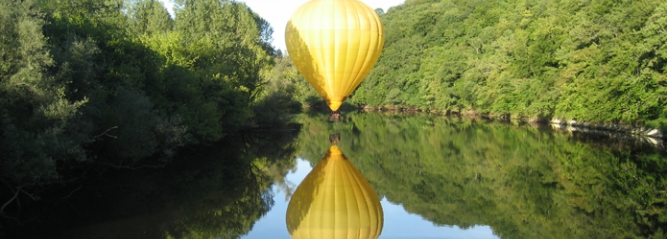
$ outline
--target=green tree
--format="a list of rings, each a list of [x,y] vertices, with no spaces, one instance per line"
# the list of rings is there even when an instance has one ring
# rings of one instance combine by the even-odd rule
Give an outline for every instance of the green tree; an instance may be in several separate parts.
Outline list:
[[[77,134],[81,131],[73,124],[79,116],[78,111],[88,100],[84,98],[70,101],[66,96],[65,86],[54,77],[48,74],[48,68],[54,64],[47,46],[47,41],[42,32],[45,16],[38,10],[36,1],[2,1],[3,8],[0,12],[0,82],[0,159],[1,180],[17,188],[12,189],[15,194],[12,200],[23,190],[21,187],[47,183],[58,182],[61,178],[57,171],[57,165],[70,161],[81,161],[87,159],[82,144],[90,139]]]
[[[152,0],[139,0],[130,3],[132,4],[128,10],[128,16],[130,19],[130,24],[137,35],[145,34],[151,35],[154,34],[162,34],[173,29],[174,21],[167,10],[162,3],[163,2]]]
[[[195,1],[184,3],[177,18],[171,18],[161,2],[151,0],[123,1],[119,0],[101,1],[93,0],[71,1],[8,1],[0,12],[0,157],[1,180],[11,185],[1,199],[11,202],[28,194],[19,192],[36,191],[49,184],[82,177],[92,168],[106,167],[123,168],[161,167],[172,158],[178,148],[185,145],[210,144],[241,129],[261,126],[258,122],[270,122],[257,118],[270,116],[254,112],[272,99],[263,94],[275,53],[270,44],[272,30],[268,23],[242,3],[231,1]],[[275,111],[294,105],[286,103],[272,106]],[[289,97],[283,96],[285,102],[291,102]]]
[[[598,122],[644,125],[665,128],[664,61],[661,54],[664,4],[651,0],[613,3],[605,0],[595,0],[584,3],[566,0],[552,1],[468,1],[454,0],[434,1],[416,0],[406,2],[381,15],[386,34],[385,47],[376,66],[349,99],[348,103],[378,107],[404,107],[429,110],[464,112],[473,111],[484,114],[507,115],[518,117],[562,118]]]

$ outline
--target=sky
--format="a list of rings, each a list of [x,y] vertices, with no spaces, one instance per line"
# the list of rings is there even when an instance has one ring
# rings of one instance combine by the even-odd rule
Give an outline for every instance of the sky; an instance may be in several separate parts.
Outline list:
[[[286,48],[284,38],[285,27],[290,17],[300,6],[309,1],[310,0],[237,0],[240,2],[244,2],[255,12],[270,23],[274,31],[272,44],[278,49],[286,53]],[[359,0],[373,9],[381,8],[386,12],[390,7],[402,4],[406,0]],[[170,0],[159,0],[162,1],[173,16],[173,10],[172,12],[173,2]]]

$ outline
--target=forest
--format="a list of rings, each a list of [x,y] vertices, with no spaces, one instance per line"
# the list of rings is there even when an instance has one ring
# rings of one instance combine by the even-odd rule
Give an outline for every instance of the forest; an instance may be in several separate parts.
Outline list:
[[[104,168],[124,169],[159,168],[169,162],[180,148],[206,146],[223,140],[226,136],[245,130],[286,126],[290,110],[301,108],[271,76],[278,53],[271,45],[272,26],[243,3],[225,0],[186,0],[180,2],[173,18],[158,0],[110,1],[89,0],[73,1],[39,0],[0,0],[0,89],[0,148],[1,214],[17,210],[21,203],[39,198],[46,186],[62,185],[85,178]]]
[[[386,28],[386,44],[378,64],[358,89],[351,103],[373,106],[389,105],[459,112],[472,111],[493,114],[508,114],[518,117],[537,117],[575,119],[593,122],[636,124],[665,128],[667,115],[667,2],[656,0],[622,1],[618,0],[540,0],[536,1],[520,0],[496,1],[472,0],[407,0],[404,4],[390,9],[380,17]]]
[[[322,101],[296,69],[289,58],[271,46],[272,29],[268,22],[241,2],[233,0],[179,0],[173,17],[158,0],[0,0],[0,119],[0,216],[15,215],[26,202],[38,200],[54,186],[77,189],[69,185],[108,170],[161,169],[176,159],[179,151],[214,146],[248,131],[291,127],[292,115],[304,105],[322,105]],[[491,0],[408,0],[403,4],[378,13],[385,27],[386,45],[374,69],[347,101],[350,105],[384,108],[408,108],[426,111],[504,115],[520,118],[571,119],[667,129],[667,2],[656,0]],[[362,150],[343,140],[342,148],[352,158],[387,158],[381,167],[370,161],[357,166],[382,195],[405,204],[408,210],[424,215],[438,225],[463,225],[488,224],[505,237],[532,237],[522,223],[534,223],[530,228],[544,228],[544,235],[560,236],[547,231],[553,227],[571,228],[577,236],[587,237],[606,227],[605,233],[633,236],[659,236],[665,223],[660,195],[651,194],[665,191],[663,156],[649,153],[634,156],[614,150],[592,153],[589,145],[575,144],[561,149],[551,148],[550,142],[565,142],[567,137],[546,136],[537,131],[525,136],[499,131],[496,126],[472,126],[466,122],[436,121],[426,116],[413,119],[379,118],[370,114],[334,124],[297,119],[304,126],[299,137],[325,137],[332,126],[346,138],[380,144],[377,138],[394,138],[393,152]],[[274,162],[263,166],[277,169],[245,178],[255,184],[251,194],[255,219],[268,209],[261,194],[270,184],[279,182],[289,166]],[[430,149],[401,151],[402,145],[430,145],[434,143],[449,150],[447,160],[466,159],[456,170],[445,167]],[[316,161],[326,149],[320,144],[300,145],[303,157]],[[450,221],[456,211],[441,211],[442,204],[457,208],[475,208],[466,220]],[[523,140],[539,140],[537,155],[522,155]],[[622,187],[628,202],[619,202],[603,193]],[[442,136],[461,131],[469,135],[468,141],[453,142]],[[517,204],[491,205],[485,202],[499,195]],[[369,138],[358,137],[365,128],[384,126]],[[266,154],[244,159],[253,164],[266,164]],[[397,183],[413,194],[396,194],[388,189]],[[438,125],[436,133],[418,131],[421,124]],[[630,215],[640,220],[628,225],[606,226],[623,221]],[[296,146],[287,144],[274,146],[293,155]],[[503,147],[516,147],[517,153],[506,156],[498,150]],[[478,198],[462,200],[470,190],[480,192]],[[438,187],[421,183],[447,177]],[[232,161],[241,154],[219,155],[219,159]],[[388,182],[403,179],[407,175],[421,175],[412,181]],[[418,201],[442,194],[441,202]],[[258,165],[239,164],[252,172]],[[242,225],[237,234],[249,231],[249,225]],[[413,163],[435,171],[421,172]],[[518,181],[522,178],[537,177],[535,181]],[[552,155],[564,157],[534,161]],[[185,236],[188,229],[172,233]],[[520,211],[514,216],[506,216],[509,211]],[[404,158],[419,158],[418,163]],[[576,230],[575,225],[590,225]]]
[[[379,61],[347,102],[353,105],[380,108],[398,108],[468,114],[482,114],[541,120],[559,119],[653,127],[667,129],[667,2],[656,0],[622,1],[618,0],[503,0],[408,0],[403,4],[389,9],[386,13],[377,9],[385,29],[386,41]],[[315,93],[307,91],[301,94],[302,102],[309,103],[305,98]]]

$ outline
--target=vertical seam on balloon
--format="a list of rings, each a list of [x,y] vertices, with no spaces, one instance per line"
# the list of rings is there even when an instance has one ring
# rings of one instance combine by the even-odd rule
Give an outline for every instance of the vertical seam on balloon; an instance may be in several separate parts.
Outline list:
[[[346,49],[344,49],[345,53],[341,54],[343,50],[340,46],[343,43],[339,42],[338,34],[342,34],[347,38],[348,33],[346,32],[348,28],[347,7],[347,1],[340,1],[338,5],[335,5],[342,7],[341,11],[344,15],[337,15],[338,12],[334,8],[334,16],[339,16],[344,23],[345,24],[341,24],[346,27],[344,29],[334,29],[335,48],[335,53],[336,58],[343,58],[341,59],[335,59],[335,68],[336,90],[335,95],[337,101],[341,101],[342,106],[343,97],[345,97],[344,86],[343,82],[346,82],[345,76],[345,72],[347,57],[347,50],[348,44],[346,44]],[[342,66],[340,66],[339,62],[343,62]],[[338,70],[342,67],[342,71]],[[334,28],[335,28],[335,20],[334,22]]]
[[[350,94],[352,90],[350,89],[356,87],[356,81],[357,81],[356,77],[357,75],[353,73],[355,71],[355,67],[357,66],[361,53],[359,50],[357,50],[355,60],[355,62],[350,71],[351,72],[347,80],[348,80],[349,83],[347,84],[345,89],[346,95]],[[355,2],[354,8],[353,6],[354,11],[354,15],[357,19],[357,24],[356,28],[358,32],[356,33],[360,36],[358,37],[359,43],[361,40],[361,34],[359,33],[363,32],[361,28],[361,23],[359,20],[359,10],[358,6],[359,2]],[[349,41],[349,36],[348,39]],[[358,45],[360,44],[355,44]]]
[[[352,29],[359,29],[359,19],[357,14],[357,10],[356,6],[354,2],[346,2],[346,4],[350,4],[351,9],[355,12],[353,13],[348,12],[350,11],[346,11],[346,19],[355,18],[353,22],[347,21],[345,33],[346,33],[346,38],[347,46],[345,50],[346,63],[343,71],[345,79],[344,80],[345,84],[341,86],[342,96],[345,98],[347,98],[351,92],[348,89],[350,88],[350,84],[354,84],[353,72],[358,58],[359,51],[352,52],[353,47],[351,43],[353,43],[354,34],[351,35]],[[355,62],[348,63],[351,56],[354,61]],[[352,56],[353,54],[358,54],[354,56]],[[356,24],[354,26],[351,24]]]
[[[326,89],[324,91],[325,97],[324,97],[327,103],[331,101],[332,88],[331,90],[332,84],[332,79],[329,67],[326,63],[328,61],[327,57],[327,53],[324,46],[326,33],[326,29],[322,29],[325,24],[321,21],[317,27],[319,35],[319,42],[317,50],[317,53],[319,57],[319,61],[317,61],[320,65],[320,71],[322,74],[323,81],[320,82],[327,82],[323,85],[322,89]],[[327,17],[326,12],[320,11],[318,15]],[[328,4],[326,3],[319,3],[322,4]],[[318,9],[322,9],[321,7]]]
[[[339,175],[340,171],[339,160],[334,160],[330,162],[333,166],[333,171],[332,169],[333,174],[334,190],[334,203],[333,210],[332,215],[333,213],[334,234],[334,236],[336,232],[335,228],[339,225],[336,225],[337,219],[336,215],[339,209],[337,203],[336,205],[336,201],[340,198],[338,198],[339,194],[343,193],[343,198],[345,198],[345,190],[338,190],[339,186],[339,183],[336,176]]]
[[[327,85],[323,83],[326,79],[324,68],[325,68],[322,63],[325,56],[324,55],[321,47],[322,43],[322,39],[321,35],[322,31],[320,30],[319,45],[317,45],[317,48],[310,48],[313,49],[308,51],[313,59],[312,55],[316,55],[318,59],[313,61],[313,62],[318,64],[311,64],[314,66],[313,70],[313,74],[319,73],[317,75],[320,79],[315,79],[315,83],[320,87],[321,91],[317,91],[323,98],[328,99],[329,95],[326,88]],[[318,16],[322,12],[317,12],[312,9],[318,9],[320,5],[325,3],[320,2],[316,3],[313,3],[310,12],[311,14],[307,20],[308,24],[309,32],[312,33],[313,31],[313,25],[316,23],[311,19],[317,18],[312,16],[317,14]],[[315,27],[321,29],[321,24]],[[313,42],[311,38],[307,42]],[[322,24],[321,20],[317,23]]]
[[[359,45],[355,43],[354,39],[357,34],[350,29],[358,29],[360,24],[359,19],[357,12],[358,12],[355,2],[346,2],[350,5],[347,7],[352,9],[353,13],[345,12],[347,13],[346,18],[349,18],[350,14],[354,19],[351,24],[348,20],[346,32],[347,49],[345,53],[346,57],[346,63],[350,60],[350,56],[355,61],[345,65],[345,83],[341,88],[343,96],[343,99],[347,99],[351,93],[349,89],[351,84],[354,85],[354,80],[353,76],[354,68],[358,59],[359,52],[358,50],[350,55],[350,52]]]
[[[363,186],[359,182],[358,174],[359,172],[356,168],[350,161],[346,159],[345,161],[347,164],[345,165],[348,172],[348,178],[350,182],[354,182],[358,186],[354,192],[357,194],[357,193],[361,194],[362,198],[366,201],[366,206],[368,210],[369,203],[368,205],[367,197],[365,197]],[[357,202],[356,207],[357,205],[357,213],[360,217],[360,222],[359,226],[361,226],[361,212],[363,211],[361,207],[361,204]],[[357,238],[361,238],[360,237],[362,229],[361,227],[357,229]],[[366,218],[363,219],[367,220],[370,220],[370,213],[367,213]],[[355,200],[356,198],[357,200],[356,196],[355,194]],[[354,189],[355,187],[351,187]]]
[[[320,209],[325,207],[325,201],[326,195],[324,194],[327,190],[326,189],[326,184],[327,180],[326,176],[329,176],[324,172],[327,172],[329,166],[329,162],[327,159],[331,153],[327,152],[324,159],[319,162],[311,172],[316,172],[317,175],[321,174],[321,181],[317,182],[317,181],[313,182],[313,187],[316,194],[320,193],[322,194],[321,198],[316,195],[312,196],[314,197],[313,201],[319,203],[311,207],[308,211],[308,213],[313,213],[313,208]],[[312,216],[312,220],[320,220],[318,221],[309,221],[309,227],[312,227],[312,225],[321,225],[323,222],[323,217],[317,218],[314,216]],[[313,238],[313,234],[315,234],[315,237],[321,237],[321,235],[316,235],[312,230],[305,230],[308,232],[309,238]],[[317,201],[314,199],[319,199]]]
[[[373,205],[374,205],[370,197],[369,198],[370,193],[374,193],[374,189],[373,191],[372,188],[363,175],[353,164],[350,164],[351,168],[349,169],[353,172],[351,174],[355,179],[355,181],[360,189],[361,194],[362,194],[368,208],[369,207]],[[371,214],[369,209],[369,212],[367,216],[369,221],[372,222],[372,217],[375,216]],[[369,234],[370,232],[370,228],[371,228],[369,223]],[[371,189],[370,191],[367,189]],[[365,182],[366,184],[362,183]],[[375,234],[375,232],[372,233]]]
[[[362,212],[365,212],[361,205],[365,205],[365,209],[368,209],[369,204],[363,204],[359,202],[358,197],[359,195],[363,196],[363,188],[359,187],[356,187],[356,190],[353,190],[355,199],[354,201],[356,206],[357,213],[359,216],[359,221],[356,223],[360,226],[362,225]],[[349,159],[346,159],[346,168],[348,171],[348,177],[350,181],[355,183],[359,186],[358,179],[358,175],[355,174],[359,172]],[[363,228],[359,227],[356,232],[358,239],[361,234]],[[368,210],[365,210],[366,215],[364,220],[368,220],[370,219],[369,215]]]
[[[327,199],[331,197],[332,196],[327,194],[327,193],[333,191],[326,188],[332,186],[328,184],[328,183],[333,174],[334,173],[327,173],[327,174],[323,181],[324,187],[322,187],[322,207],[318,207],[322,209],[322,212],[320,213],[319,224],[314,224],[317,225],[324,225],[325,221],[325,217],[326,213],[325,213],[324,209],[328,207],[327,203]],[[332,161],[330,161],[328,156],[325,162],[326,164],[322,172],[331,172],[331,170],[327,169],[333,166]],[[319,238],[323,238],[322,232],[320,232]],[[335,190],[333,196],[335,197]],[[327,155],[330,156],[329,152]]]
[[[373,10],[369,8],[366,12],[369,16],[369,17],[375,24],[376,29],[372,33],[375,38],[370,38],[374,40],[373,42],[369,42],[369,47],[368,51],[373,53],[371,54],[367,54],[366,62],[363,66],[370,65],[369,67],[364,67],[365,71],[360,73],[363,79],[367,76],[372,69],[376,62],[377,57],[379,57],[378,49],[379,45],[379,41],[381,33],[379,32],[381,24],[377,15]],[[374,44],[375,48],[371,49],[371,48]]]
[[[355,81],[348,87],[347,91],[352,92],[361,82],[366,76],[362,74],[368,63],[368,58],[372,56],[375,51],[370,51],[370,49],[366,49],[365,56],[362,64],[357,73],[354,77]],[[368,8],[370,8],[363,3],[359,2],[359,4],[357,7],[357,14],[361,13],[366,14],[367,19],[374,20],[374,16],[369,16]],[[370,48],[373,42],[370,39],[367,44],[366,48]],[[363,34],[365,31],[361,28],[359,34]],[[373,35],[373,32],[369,30],[368,32]],[[369,25],[373,25],[372,24],[369,20]],[[360,49],[359,54],[363,53]],[[360,45],[361,47],[361,40]]]
[[[374,12],[370,7],[366,7],[366,11],[363,12],[367,14],[370,24],[375,27],[375,29],[371,28],[369,30],[370,36],[369,38],[366,57],[364,61],[363,67],[363,71],[360,71],[358,77],[361,81],[365,78],[372,69],[375,63],[372,59],[378,54],[376,49],[377,49],[379,34],[377,31],[379,27],[379,23],[378,23],[376,14]],[[375,49],[370,47],[375,46]]]
[[[331,9],[330,7],[331,14],[329,24],[327,31],[322,31],[323,34],[328,31],[329,35],[329,40],[331,44],[326,50],[323,47],[322,50],[330,54],[328,57],[326,65],[330,67],[329,69],[329,102],[336,100],[336,50],[339,48],[336,44],[336,10],[337,6],[336,1],[331,1]],[[333,49],[330,47],[333,46]]]
[[[330,47],[330,53],[333,54],[331,58],[332,61],[330,62],[332,69],[332,101],[338,101],[338,87],[340,83],[340,79],[338,79],[338,55],[338,51],[340,47],[338,40],[338,30],[336,26],[338,20],[338,8],[342,6],[340,6],[341,1],[332,1],[332,18],[330,31],[332,45]]]
[[[363,67],[363,61],[361,55],[363,54],[360,46],[358,46],[357,55],[355,59],[355,67],[360,66],[356,69],[353,69],[349,77],[354,80],[351,85],[348,85],[346,92],[352,93],[354,90],[360,83],[362,79],[358,79],[359,77],[359,73]],[[363,34],[363,28],[362,23],[359,16],[360,9],[364,7],[361,2],[356,2],[355,11],[355,16],[357,19],[357,29],[359,29],[359,35],[358,40],[361,45],[361,41]],[[361,60],[361,66],[359,64]]]
[[[321,64],[323,57],[321,53],[319,47],[322,45],[321,36],[315,36],[316,33],[321,35],[321,31],[316,31],[313,29],[314,27],[321,28],[321,26],[315,26],[316,22],[312,20],[315,15],[320,14],[319,12],[315,13],[315,7],[309,11],[310,15],[306,20],[309,27],[309,35],[312,37],[308,39],[309,44],[312,44],[313,48],[309,52],[309,53],[313,59],[313,67],[314,65],[322,78],[314,81],[322,86],[322,91],[318,92],[323,98],[327,99],[327,88],[324,82],[326,80],[324,69]],[[321,24],[321,19],[316,23]],[[323,3],[313,3],[314,5]],[[316,39],[319,42],[315,42]],[[319,48],[315,48],[316,45]]]
[[[338,157],[342,157],[342,160],[336,160],[335,162],[336,166],[335,171],[336,169],[336,176],[340,177],[335,180],[338,185],[336,185],[336,193],[342,194],[339,198],[337,194],[337,199],[340,199],[341,203],[341,208],[336,208],[336,211],[334,213],[334,222],[338,222],[337,216],[344,215],[348,215],[348,217],[343,217],[341,221],[341,225],[336,224],[337,228],[339,226],[343,226],[343,228],[349,228],[349,221],[347,220],[349,217],[348,206],[348,200],[347,195],[345,178],[341,177],[345,174],[344,168],[345,164],[344,159],[345,161],[343,154]],[[337,212],[343,212],[346,214],[339,213]]]
[[[294,29],[300,41],[298,44],[305,47],[304,49],[299,48],[295,52],[307,55],[308,57],[297,57],[302,60],[310,60],[307,62],[309,67],[306,67],[304,76],[308,75],[309,77],[305,77],[310,84],[317,89],[317,88],[324,89],[324,87],[318,79],[323,77],[316,71],[321,67],[316,64],[318,61],[314,60],[313,54],[314,50],[312,46],[307,43],[313,38],[311,29],[312,27],[310,19],[312,19],[314,14],[315,14],[314,9],[318,5],[311,2],[309,2],[301,8],[297,10],[298,14],[294,14],[297,18],[293,20]],[[301,32],[297,29],[303,30]],[[320,91],[317,92],[321,95]]]

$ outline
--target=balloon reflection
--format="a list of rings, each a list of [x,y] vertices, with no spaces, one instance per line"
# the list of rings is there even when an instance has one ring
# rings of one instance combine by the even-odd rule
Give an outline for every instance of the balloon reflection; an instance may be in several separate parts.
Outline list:
[[[289,203],[286,217],[288,231],[293,239],[347,239],[351,238],[362,239],[378,238],[382,230],[383,224],[383,213],[379,198],[369,183],[361,173],[342,153],[338,147],[334,145],[329,150],[324,158],[318,163],[297,188]]]

